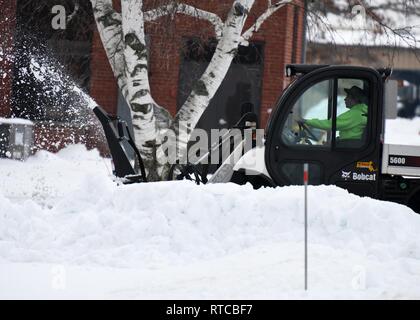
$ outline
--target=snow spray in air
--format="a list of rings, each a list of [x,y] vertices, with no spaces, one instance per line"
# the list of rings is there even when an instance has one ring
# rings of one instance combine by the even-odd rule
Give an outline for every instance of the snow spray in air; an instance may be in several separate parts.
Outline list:
[[[67,68],[59,61],[55,52],[48,43],[39,39],[40,35],[36,35],[27,30],[19,29],[14,38],[0,36],[0,77],[2,88],[7,88],[2,83],[8,81],[9,94],[1,95],[0,100],[1,105],[10,106],[10,116],[14,118],[23,118],[35,121],[39,132],[45,132],[45,138],[41,133],[41,147],[50,144],[49,132],[54,132],[60,136],[66,137],[66,144],[84,142],[88,139],[94,141],[104,141],[102,128],[91,110],[98,104],[81,88],[86,86],[86,77],[82,74],[77,81],[71,76],[70,65],[66,64]],[[68,59],[64,55],[62,59]]]

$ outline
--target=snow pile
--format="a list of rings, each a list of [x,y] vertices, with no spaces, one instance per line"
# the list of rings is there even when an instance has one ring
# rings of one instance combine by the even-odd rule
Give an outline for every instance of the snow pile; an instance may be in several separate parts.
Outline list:
[[[84,180],[92,176],[105,175],[110,180],[112,170],[110,161],[106,159],[101,158],[97,150],[87,151],[85,145],[72,145],[56,154],[54,154],[41,150],[24,162],[4,159],[0,159],[0,194],[7,198],[13,202],[24,202],[27,198],[41,206],[48,206],[52,205],[60,198],[73,191],[83,189]]]
[[[74,146],[54,155],[43,152],[25,164],[1,159],[0,172],[6,181],[0,188],[0,297],[109,298],[286,298],[293,297],[320,298],[420,298],[420,216],[403,206],[355,196],[335,187],[311,187],[309,196],[310,212],[309,294],[303,293],[303,189],[299,187],[254,190],[250,187],[231,184],[198,186],[187,181],[129,185],[118,185],[110,179],[109,166],[95,151],[88,152],[80,146]],[[32,194],[39,186],[38,195]],[[21,190],[21,196],[12,194]]]

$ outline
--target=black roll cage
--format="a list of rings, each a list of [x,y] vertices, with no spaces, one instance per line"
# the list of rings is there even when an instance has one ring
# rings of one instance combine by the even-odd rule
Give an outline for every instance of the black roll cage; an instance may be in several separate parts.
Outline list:
[[[329,79],[346,78],[357,78],[369,80],[369,95],[370,99],[369,106],[369,112],[370,116],[367,125],[368,129],[366,137],[366,141],[371,141],[374,135],[379,138],[381,132],[384,125],[383,112],[380,106],[383,106],[383,82],[392,72],[388,69],[375,69],[367,67],[343,66],[334,66],[288,65],[286,69],[291,68],[291,75],[297,76],[287,87],[277,102],[276,107],[269,120],[266,129],[266,145],[265,160],[267,169],[271,177],[276,176],[271,167],[270,162],[275,156],[272,151],[278,148],[279,144],[284,148],[292,148],[295,146],[288,146],[280,139],[276,138],[278,127],[283,128],[285,120],[291,108],[304,91],[320,81]],[[331,150],[341,150],[346,151],[347,149],[337,147],[332,141]],[[363,148],[367,148],[370,144],[365,144]],[[379,92],[374,92],[376,87]],[[333,120],[333,131],[335,125]],[[381,121],[377,120],[381,117]],[[363,152],[363,149],[358,150]]]

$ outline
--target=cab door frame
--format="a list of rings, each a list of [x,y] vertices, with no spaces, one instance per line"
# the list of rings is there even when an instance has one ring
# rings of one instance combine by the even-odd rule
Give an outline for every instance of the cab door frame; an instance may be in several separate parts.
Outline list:
[[[270,120],[266,136],[266,147],[265,160],[267,169],[276,185],[288,185],[285,176],[280,172],[279,164],[285,161],[305,162],[321,164],[322,171],[320,184],[347,184],[341,178],[341,171],[354,167],[356,163],[364,161],[373,161],[378,168],[380,167],[381,142],[380,144],[383,123],[382,118],[383,92],[383,80],[379,72],[371,68],[343,66],[327,66],[315,70],[300,77],[288,87],[280,99]],[[322,81],[333,79],[360,79],[369,81],[369,103],[366,142],[361,149],[351,149],[336,147],[334,133],[330,148],[302,148],[285,144],[280,133],[295,103],[309,88]],[[372,189],[372,196],[378,195],[379,177],[374,181],[370,182]],[[355,189],[350,191],[357,193],[357,183]],[[333,133],[335,129],[335,121],[333,121]],[[333,115],[336,119],[336,107]],[[338,92],[334,92],[336,100]]]

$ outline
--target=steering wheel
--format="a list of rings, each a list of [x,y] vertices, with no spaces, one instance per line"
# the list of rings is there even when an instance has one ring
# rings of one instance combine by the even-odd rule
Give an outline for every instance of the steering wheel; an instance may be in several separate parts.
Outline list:
[[[310,140],[310,139],[313,140],[318,141],[318,139],[309,127],[309,126],[304,123],[300,122],[297,122],[299,127],[299,136],[303,139],[309,144],[311,145],[313,144]]]

